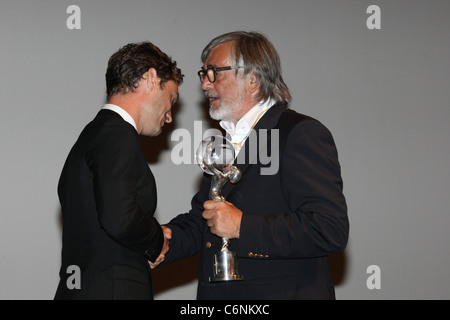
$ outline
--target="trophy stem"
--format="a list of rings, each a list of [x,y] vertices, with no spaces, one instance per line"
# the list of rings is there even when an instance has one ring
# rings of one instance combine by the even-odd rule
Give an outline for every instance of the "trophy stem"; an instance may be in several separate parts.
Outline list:
[[[228,249],[229,239],[225,238],[222,238],[222,245],[221,252],[224,251],[228,251]]]
[[[238,269],[237,257],[235,252],[229,251],[228,247],[229,243],[229,238],[222,238],[222,245],[221,250],[214,255],[214,263],[213,276],[208,280],[211,282],[219,282],[228,281],[243,280],[243,276],[239,274]],[[225,198],[221,195],[221,191],[223,186],[229,179],[227,175],[221,174],[223,175],[214,175],[210,190],[210,199],[216,201],[225,201]]]

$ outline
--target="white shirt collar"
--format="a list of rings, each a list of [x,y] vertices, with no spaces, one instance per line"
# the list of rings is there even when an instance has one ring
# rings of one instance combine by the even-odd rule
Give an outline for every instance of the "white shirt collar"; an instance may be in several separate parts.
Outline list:
[[[119,114],[124,120],[125,121],[131,124],[136,130],[137,132],[137,127],[135,122],[133,118],[129,115],[129,113],[125,111],[125,110],[118,106],[113,104],[106,104],[101,108],[104,109],[105,109],[113,111]]]
[[[226,132],[228,137],[232,143],[242,145],[253,128],[265,112],[276,103],[270,99],[265,102],[262,102],[256,105],[250,110],[234,125],[234,123],[230,121],[224,120],[220,121],[220,125]]]

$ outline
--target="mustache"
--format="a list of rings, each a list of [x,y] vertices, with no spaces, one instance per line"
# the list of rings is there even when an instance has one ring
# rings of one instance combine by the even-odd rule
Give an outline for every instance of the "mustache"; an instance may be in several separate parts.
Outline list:
[[[220,95],[217,94],[217,95],[212,94],[210,91],[204,91],[205,96],[208,98],[220,98]]]

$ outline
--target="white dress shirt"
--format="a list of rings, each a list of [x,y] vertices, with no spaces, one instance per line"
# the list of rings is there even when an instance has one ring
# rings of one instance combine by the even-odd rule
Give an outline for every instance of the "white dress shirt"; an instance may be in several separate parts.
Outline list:
[[[233,122],[224,120],[220,121],[220,126],[225,130],[227,134],[227,138],[232,142],[237,156],[241,148],[244,144],[254,126],[256,125],[260,118],[264,115],[266,111],[276,103],[270,99],[263,103],[262,102],[256,105],[243,116],[235,125]]]

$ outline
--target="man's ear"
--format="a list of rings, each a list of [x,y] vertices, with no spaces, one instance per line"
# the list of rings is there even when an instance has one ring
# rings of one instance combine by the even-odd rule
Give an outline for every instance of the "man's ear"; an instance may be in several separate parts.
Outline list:
[[[154,89],[158,87],[160,83],[160,79],[157,74],[156,70],[153,68],[149,68],[149,70],[142,76],[145,81],[146,90],[148,90],[148,92],[152,92]]]
[[[253,71],[251,71],[247,74],[247,78],[246,78],[248,86],[248,89],[251,94],[255,94],[259,91],[260,85],[259,81],[258,80]]]

